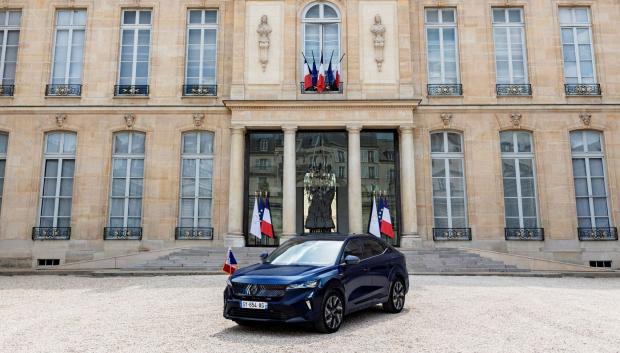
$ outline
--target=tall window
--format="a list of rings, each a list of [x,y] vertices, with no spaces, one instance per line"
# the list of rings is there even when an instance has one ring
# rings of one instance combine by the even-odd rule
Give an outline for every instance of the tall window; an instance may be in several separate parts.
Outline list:
[[[76,141],[76,134],[72,132],[52,132],[46,134],[45,138],[44,161],[44,167],[41,185],[42,185],[40,208],[40,214],[38,226],[42,228],[66,228],[70,227],[71,221],[71,213],[74,171],[75,165]]]
[[[317,3],[307,8],[303,16],[304,40],[304,53],[311,67],[314,59],[318,69],[321,54],[323,54],[325,63],[328,63],[331,57],[333,63],[337,63],[340,59],[340,19],[338,11],[334,6],[326,3]]]
[[[493,31],[495,51],[496,69],[496,76],[497,84],[528,84],[524,27],[523,10],[519,8],[493,8]]]
[[[218,14],[217,10],[189,10],[188,17],[186,65],[186,73],[184,95],[216,95],[215,87],[205,87],[216,85],[217,32],[218,30]]]
[[[113,231],[105,236],[110,237],[118,237],[125,236],[123,228],[137,228],[141,227],[144,168],[145,146],[145,134],[140,132],[119,132],[114,135],[113,148],[112,175],[110,199],[109,220],[109,226]],[[132,233],[137,237],[139,229]],[[114,228],[122,230],[115,233]]]
[[[519,229],[533,229],[539,227],[537,203],[537,196],[533,147],[532,138],[532,134],[524,131],[507,131],[500,134],[505,213],[505,217],[506,229],[517,229],[513,232],[518,235]]]
[[[212,238],[212,191],[213,169],[213,132],[189,132],[182,135],[182,167],[179,223],[180,231],[177,236],[191,238]]]
[[[13,87],[15,83],[15,77],[19,40],[21,16],[21,11],[0,11],[0,96],[4,95],[13,96]]]
[[[602,136],[600,132],[587,130],[585,131],[575,131],[570,134],[575,191],[577,208],[578,224],[579,228],[606,228],[611,226],[606,177],[604,154],[604,146]]]
[[[445,131],[431,134],[432,183],[433,187],[433,207],[435,231],[434,238],[469,238],[469,232],[455,233],[443,229],[463,229],[467,227],[466,196],[465,188],[464,159],[462,135],[458,133]]]
[[[79,86],[72,85],[80,85],[82,81],[84,40],[86,20],[86,10],[58,10],[56,18],[56,23],[54,53],[51,84],[47,92],[48,95],[79,95],[80,91]]]
[[[429,84],[459,84],[458,55],[457,32],[456,10],[448,8],[428,8],[425,13],[426,23],[427,50],[428,72],[428,80]]]
[[[4,179],[5,175],[6,161],[7,156],[8,138],[8,134],[4,133],[0,133],[0,207],[2,206],[3,194]]]
[[[119,78],[118,82],[119,86],[116,94],[125,95],[148,95],[149,68],[151,25],[151,10],[124,10],[122,15],[121,34],[120,63]]]
[[[565,7],[561,7],[559,11],[560,16],[561,34],[563,53],[565,84],[592,84],[596,83],[596,74],[594,62],[590,12],[588,8],[584,7],[577,7],[573,8]]]

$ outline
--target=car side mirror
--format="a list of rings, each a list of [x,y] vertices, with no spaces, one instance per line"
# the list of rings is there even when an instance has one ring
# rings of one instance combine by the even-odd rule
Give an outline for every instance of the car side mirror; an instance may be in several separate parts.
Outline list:
[[[360,260],[360,258],[356,256],[352,255],[347,255],[344,260],[344,263],[347,265],[354,265],[359,264]]]
[[[262,253],[261,255],[260,253],[261,262],[264,263],[269,254],[267,253]]]

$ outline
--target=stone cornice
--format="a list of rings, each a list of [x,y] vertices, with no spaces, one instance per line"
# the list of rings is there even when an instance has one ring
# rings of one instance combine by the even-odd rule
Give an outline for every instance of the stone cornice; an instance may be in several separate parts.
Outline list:
[[[391,109],[404,110],[415,110],[418,106],[421,100],[224,100],[223,102],[226,107],[232,111],[278,110],[283,110],[287,111],[296,110],[340,110],[346,109],[379,110]]]

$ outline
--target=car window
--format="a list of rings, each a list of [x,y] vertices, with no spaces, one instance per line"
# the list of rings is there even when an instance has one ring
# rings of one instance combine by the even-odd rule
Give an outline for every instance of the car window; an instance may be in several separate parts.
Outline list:
[[[295,265],[318,266],[327,266],[335,264],[342,247],[343,241],[329,240],[304,240],[298,241],[292,240],[284,244],[272,253],[264,262],[276,265]]]
[[[377,241],[373,239],[365,239],[363,243],[363,248],[364,258],[367,258],[381,254],[385,251],[386,248],[382,244]]]
[[[353,240],[349,240],[345,248],[343,255],[343,260],[349,255],[357,256],[358,258],[363,259],[363,251],[362,240],[360,239],[351,239]]]

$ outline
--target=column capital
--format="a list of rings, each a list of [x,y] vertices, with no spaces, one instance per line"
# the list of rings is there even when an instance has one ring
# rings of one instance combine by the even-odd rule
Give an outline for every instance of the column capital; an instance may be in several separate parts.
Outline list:
[[[286,125],[282,125],[281,128],[282,129],[284,133],[294,133],[297,131],[298,127],[297,125],[287,124]]]
[[[242,134],[244,133],[246,129],[245,126],[241,125],[232,125],[230,128],[232,134]]]
[[[416,127],[412,124],[403,124],[405,125],[400,125],[398,129],[401,134],[412,134],[415,128]]]
[[[361,124],[350,124],[346,126],[346,130],[350,133],[360,133],[363,127],[363,125]]]

